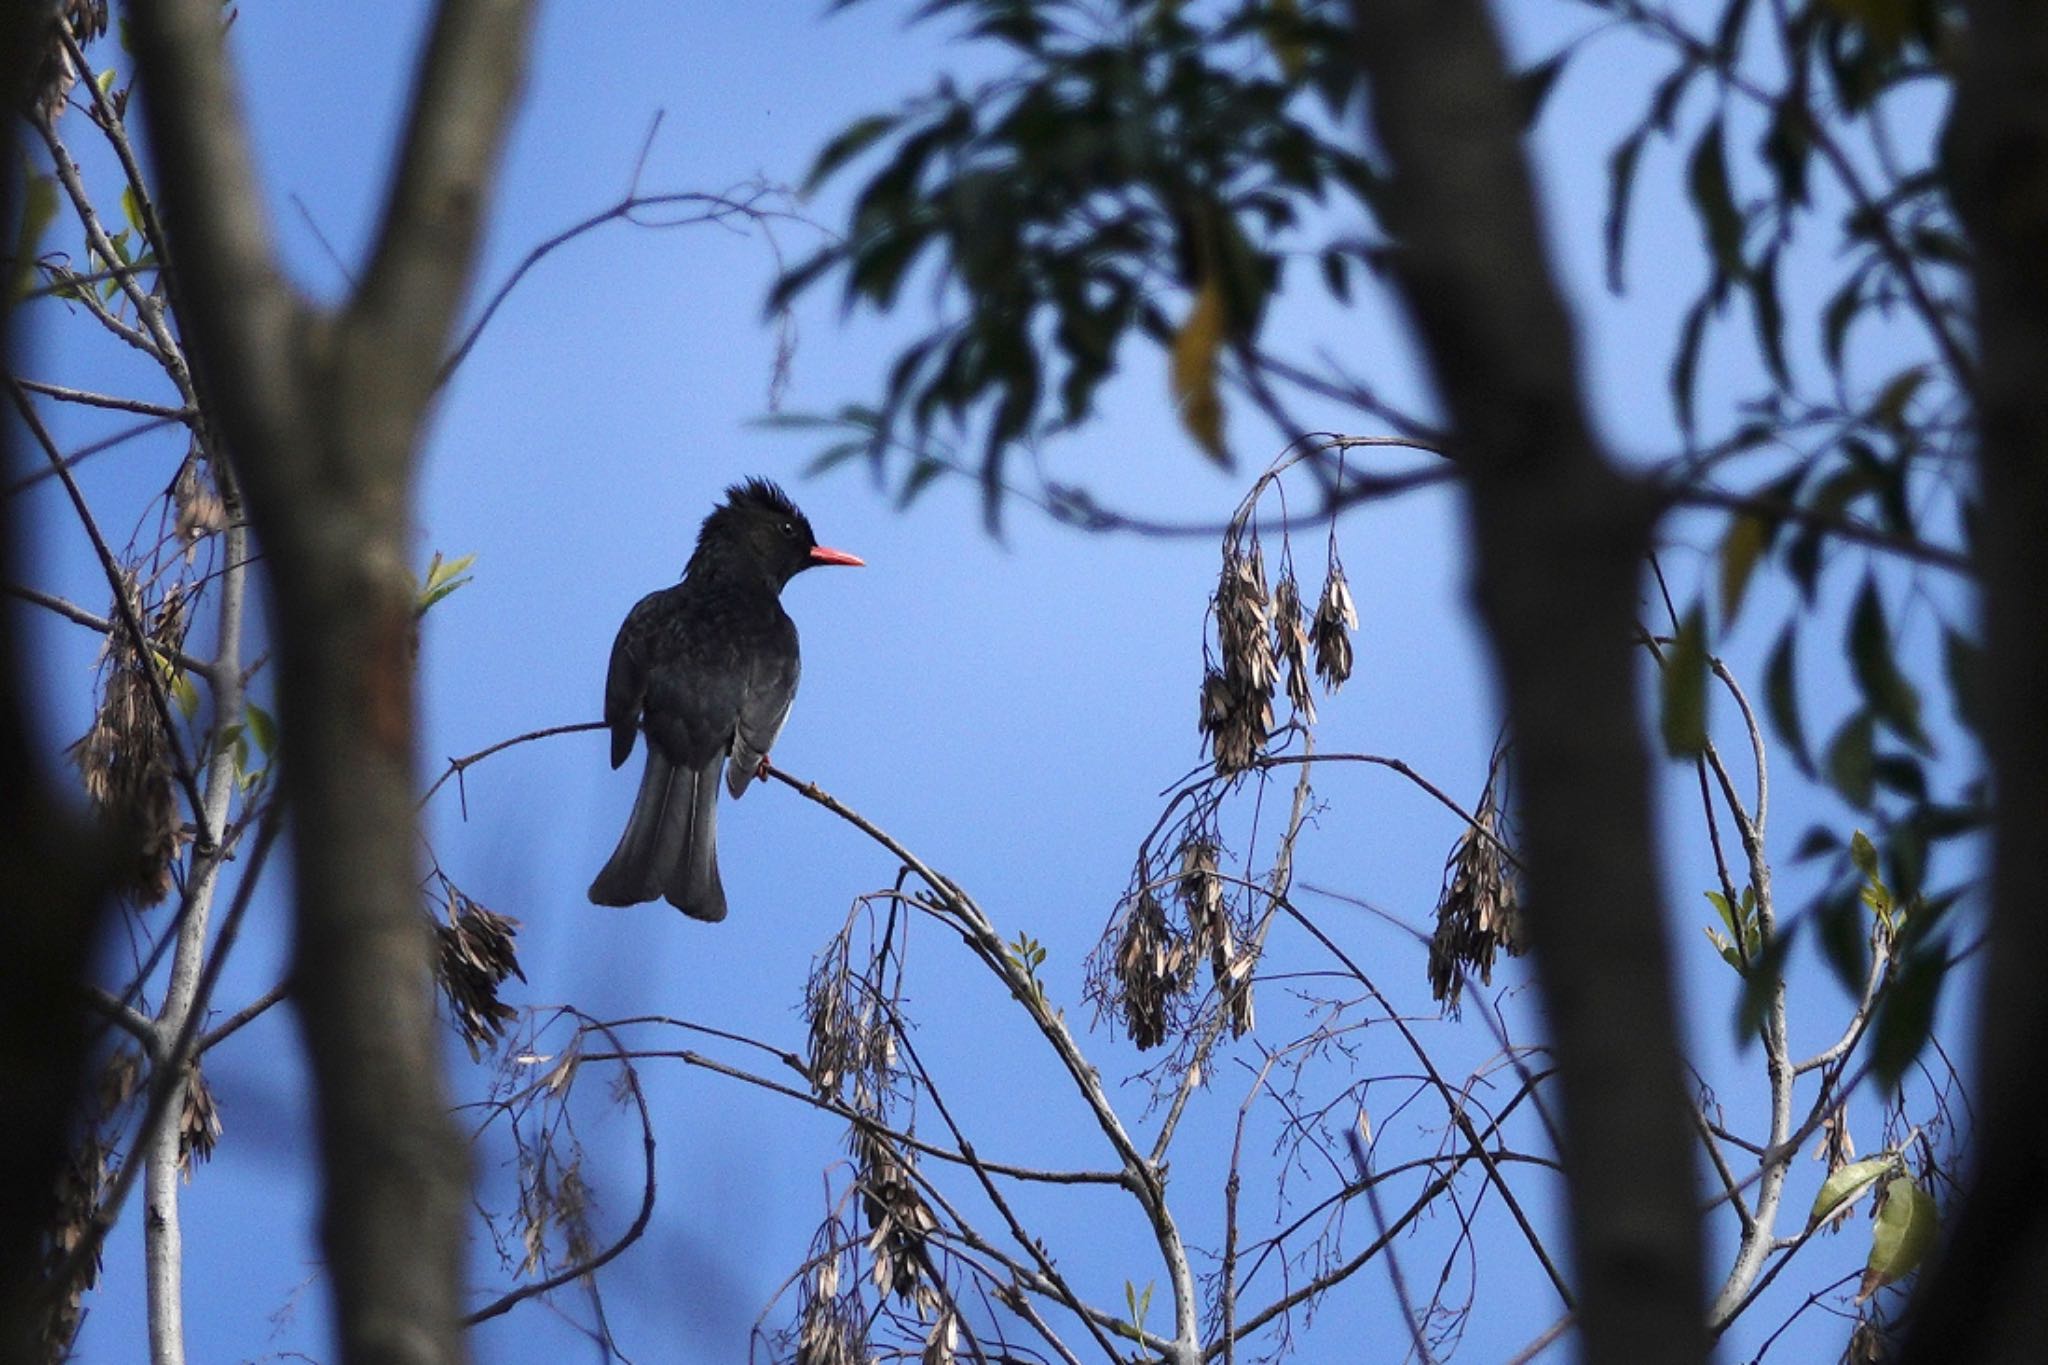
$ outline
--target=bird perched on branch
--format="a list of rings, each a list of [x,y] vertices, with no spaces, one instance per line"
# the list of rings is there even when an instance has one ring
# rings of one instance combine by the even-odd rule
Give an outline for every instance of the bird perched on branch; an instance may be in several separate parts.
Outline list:
[[[611,732],[611,766],[621,766],[643,730],[648,742],[641,782],[629,821],[611,857],[589,888],[589,900],[601,905],[631,905],[663,897],[692,918],[718,922],[728,913],[715,848],[716,789],[722,768],[733,797],[765,771],[768,753],[784,722],[799,680],[799,635],[779,601],[781,590],[794,575],[814,565],[862,565],[859,557],[818,544],[808,521],[780,488],[764,479],[752,479],[728,488],[724,502],[706,518],[681,582],[642,598],[627,615],[613,646],[605,690],[604,719]]]

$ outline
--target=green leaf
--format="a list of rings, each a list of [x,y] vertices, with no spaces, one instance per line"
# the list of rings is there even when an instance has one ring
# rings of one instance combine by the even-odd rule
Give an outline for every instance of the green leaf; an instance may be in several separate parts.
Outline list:
[[[438,550],[431,559],[426,576],[415,605],[415,616],[422,616],[433,606],[474,579],[466,571],[475,564],[477,556],[473,553],[446,562]]]
[[[1835,978],[1851,999],[1861,1000],[1870,971],[1869,920],[1862,910],[1856,885],[1851,883],[1824,896],[1814,908],[1818,939],[1824,957]]]
[[[1979,645],[1954,630],[1943,628],[1943,663],[1955,713],[1959,721],[1976,736],[1983,735],[1982,650]]]
[[[1748,273],[1742,255],[1744,220],[1733,199],[1727,164],[1722,123],[1717,116],[1704,127],[1689,161],[1687,181],[1689,196],[1700,219],[1705,240],[1718,272],[1727,278],[1740,279]]]
[[[1874,879],[1879,876],[1879,858],[1874,844],[1862,830],[1858,829],[1853,834],[1850,846],[1852,864],[1867,878]]]
[[[121,198],[121,203],[126,220],[140,237],[143,230],[143,217],[139,200],[136,196],[133,185],[123,187]]]
[[[1843,355],[1849,328],[1862,309],[1863,303],[1862,291],[1863,277],[1860,271],[1835,293],[1823,310],[1823,348],[1830,370],[1839,376],[1843,365]]]
[[[1847,644],[1853,672],[1872,714],[1912,746],[1925,752],[1930,746],[1920,723],[1920,703],[1917,691],[1897,666],[1880,596],[1873,575],[1867,576],[1853,608]]]
[[[800,193],[807,196],[835,172],[891,131],[900,123],[900,116],[877,114],[860,119],[832,138],[820,152],[800,187]]]
[[[1753,513],[1741,513],[1732,519],[1721,545],[1719,555],[1720,579],[1720,604],[1724,631],[1732,625],[1738,613],[1751,575],[1769,540],[1771,528],[1763,518]]]
[[[172,676],[169,681],[169,692],[183,717],[188,723],[194,719],[199,705],[198,691],[188,675],[181,671]]]
[[[1694,428],[1694,405],[1697,369],[1711,298],[1704,295],[1692,305],[1682,321],[1678,344],[1669,376],[1669,385],[1680,426],[1689,438]]]
[[[1682,621],[1674,644],[1665,658],[1661,681],[1663,738],[1667,752],[1676,757],[1691,757],[1703,751],[1706,741],[1706,688],[1707,660],[1704,613],[1701,606],[1695,602]]]
[[[1829,1176],[1817,1194],[1809,1214],[1806,1230],[1811,1231],[1849,1202],[1876,1184],[1880,1178],[1897,1169],[1897,1160],[1892,1155],[1862,1159],[1840,1167]]]
[[[1777,998],[1782,979],[1782,971],[1796,933],[1788,930],[1767,943],[1752,957],[1749,969],[1745,972],[1735,1018],[1737,1046],[1743,1048],[1760,1037],[1765,1016]]]
[[[1807,861],[1822,855],[1835,852],[1842,847],[1839,836],[1833,831],[1823,826],[1815,825],[1805,831],[1791,856],[1794,861]]]
[[[1608,287],[1615,295],[1623,292],[1623,264],[1627,225],[1636,168],[1649,127],[1636,130],[1616,147],[1609,160],[1609,197],[1604,229],[1605,256]]]
[[[1893,1092],[1929,1039],[1941,988],[1950,964],[1945,940],[1936,940],[1923,945],[1902,963],[1883,995],[1873,1029],[1872,1070],[1887,1094]]]
[[[1860,809],[1869,808],[1873,797],[1875,777],[1873,756],[1874,722],[1870,712],[1864,709],[1844,722],[1830,742],[1823,760],[1828,781],[1845,800]]]
[[[1796,621],[1788,621],[1767,662],[1765,695],[1766,709],[1774,728],[1785,744],[1800,771],[1811,776],[1815,770],[1804,733],[1797,701],[1796,676]]]
[[[271,714],[253,701],[245,702],[245,710],[249,732],[266,758],[275,754],[278,740],[278,726]]]
[[[1935,1199],[1908,1176],[1898,1175],[1886,1185],[1884,1201],[1873,1229],[1872,1247],[1856,1298],[1860,1302],[1881,1288],[1903,1278],[1917,1268],[1935,1244],[1940,1223]]]
[[[29,290],[34,276],[33,268],[43,233],[58,211],[54,180],[46,176],[33,176],[28,179],[24,189],[20,220],[7,287],[9,297],[18,300]]]
[[[1790,389],[1791,381],[1783,344],[1783,312],[1777,285],[1778,251],[1774,248],[1763,255],[1757,267],[1749,276],[1749,293],[1761,350],[1773,379],[1780,389]]]

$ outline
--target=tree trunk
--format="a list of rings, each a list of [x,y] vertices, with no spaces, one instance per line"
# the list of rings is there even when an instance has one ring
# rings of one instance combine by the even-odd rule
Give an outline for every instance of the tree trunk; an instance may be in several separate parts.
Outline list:
[[[414,782],[414,591],[407,573],[412,472],[442,351],[468,280],[489,179],[523,67],[529,0],[442,0],[417,79],[378,241],[355,296],[336,313],[316,311],[286,285],[277,268],[235,94],[224,63],[217,0],[158,0],[133,12],[145,107],[165,210],[174,286],[206,407],[238,472],[271,577],[281,725],[281,788],[293,826],[296,916],[293,993],[311,1058],[325,1180],[322,1244],[333,1283],[342,1360],[427,1365],[460,1360],[466,1161],[443,1098],[430,973],[432,942],[420,905]]]
[[[1705,1360],[1699,1205],[1676,1025],[1676,996],[1657,877],[1651,778],[1641,730],[1635,635],[1638,585],[1652,517],[1648,492],[1616,470],[1600,450],[1581,402],[1573,328],[1552,282],[1503,55],[1480,0],[1356,0],[1354,11],[1376,132],[1395,172],[1382,209],[1397,242],[1394,272],[1455,434],[1476,553],[1475,596],[1494,653],[1512,738],[1533,957],[1563,1097],[1563,1149],[1583,1360],[1625,1365]]]
[[[1985,735],[1995,795],[1989,951],[1979,956],[1983,980],[1974,1099],[1978,1106],[1972,1176],[1945,1251],[1922,1280],[1902,1362],[1966,1361],[1986,1365],[2037,1361],[2048,1337],[2048,1210],[2038,1184],[2040,1078],[2048,1047],[2048,994],[2039,978],[2048,957],[2048,917],[2041,904],[2048,868],[2048,597],[2048,358],[2048,101],[2048,8],[2004,0],[1980,0],[1969,7],[1968,53],[1946,146],[1952,196],[1973,241],[1980,366],[1978,400],[1979,564],[1984,589]]]

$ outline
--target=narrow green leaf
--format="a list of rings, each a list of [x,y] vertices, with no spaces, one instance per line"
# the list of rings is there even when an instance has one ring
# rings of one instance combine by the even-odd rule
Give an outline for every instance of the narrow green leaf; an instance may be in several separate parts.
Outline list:
[[[1882,602],[1873,576],[1867,576],[1852,611],[1847,646],[1854,674],[1871,712],[1910,745],[1925,752],[1930,746],[1920,723],[1920,703],[1917,691],[1897,666]]]
[[[1805,737],[1797,700],[1796,669],[1796,622],[1787,622],[1767,662],[1765,698],[1767,712],[1774,728],[1801,772],[1811,776],[1815,770]]]
[[[896,127],[900,120],[898,116],[877,114],[860,119],[832,138],[820,152],[800,187],[800,192],[807,196],[839,169]]]
[[[1871,1055],[1873,1072],[1886,1092],[1894,1092],[1901,1079],[1925,1046],[1931,1034],[1936,1007],[1949,964],[1946,942],[1938,939],[1923,944],[1899,966],[1880,1003],[1874,1027]]]
[[[1687,179],[1688,192],[1702,225],[1703,235],[1718,272],[1728,279],[1742,278],[1747,272],[1742,253],[1744,222],[1733,198],[1726,159],[1723,126],[1718,116],[1704,127],[1689,159]]]
[[[1974,642],[1954,630],[1943,628],[1943,653],[1944,671],[1957,719],[1976,736],[1982,737],[1983,706],[1981,677],[1982,673],[1982,649]]]
[[[1856,884],[1850,883],[1826,895],[1814,906],[1813,915],[1823,956],[1836,980],[1851,999],[1860,1000],[1865,989],[1870,968],[1869,918],[1862,911]]]
[[[1736,1040],[1739,1047],[1744,1047],[1760,1038],[1765,1016],[1775,1000],[1782,978],[1782,971],[1795,935],[1789,928],[1764,946],[1754,955],[1744,977],[1735,1018]]]
[[[195,717],[199,703],[199,695],[188,674],[180,671],[170,679],[169,691],[183,718],[189,723]]]
[[[1879,858],[1874,844],[1861,829],[1857,829],[1852,836],[1850,847],[1852,863],[1864,877],[1873,879],[1879,876]]]
[[[1767,544],[1770,528],[1763,518],[1751,513],[1741,513],[1732,518],[1721,545],[1719,555],[1719,580],[1722,629],[1727,630],[1736,619],[1752,572]]]
[[[1765,253],[1748,279],[1748,288],[1759,344],[1771,376],[1780,389],[1790,389],[1791,381],[1783,343],[1784,317],[1777,284],[1778,251],[1774,248]]]
[[[1706,688],[1707,658],[1704,611],[1696,602],[1683,618],[1675,641],[1665,658],[1661,680],[1663,737],[1667,752],[1676,757],[1690,757],[1703,751],[1706,741]]]
[[[1874,794],[1874,764],[1873,760],[1874,720],[1868,709],[1851,716],[1838,730],[1830,742],[1823,760],[1828,781],[1850,804],[1860,809],[1869,808]]]
[[[248,731],[266,757],[275,754],[278,738],[278,727],[272,715],[254,701],[244,702]]]
[[[1609,160],[1609,192],[1604,234],[1607,283],[1611,293],[1620,294],[1624,288],[1623,265],[1628,217],[1637,165],[1649,127],[1638,129],[1617,145]]]
[[[1711,301],[1710,296],[1702,296],[1690,308],[1682,321],[1678,347],[1675,353],[1668,381],[1680,426],[1689,438],[1694,428],[1694,408],[1697,368]]]

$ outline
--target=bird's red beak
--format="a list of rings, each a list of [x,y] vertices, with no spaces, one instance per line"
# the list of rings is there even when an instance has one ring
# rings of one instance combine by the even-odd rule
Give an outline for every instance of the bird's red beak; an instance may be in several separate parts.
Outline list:
[[[848,552],[825,546],[815,546],[810,550],[809,559],[812,564],[837,565],[859,567],[864,566],[864,560]]]

